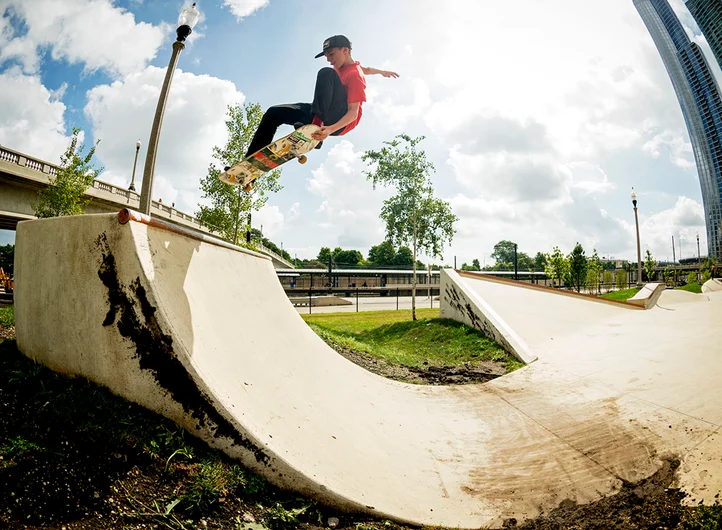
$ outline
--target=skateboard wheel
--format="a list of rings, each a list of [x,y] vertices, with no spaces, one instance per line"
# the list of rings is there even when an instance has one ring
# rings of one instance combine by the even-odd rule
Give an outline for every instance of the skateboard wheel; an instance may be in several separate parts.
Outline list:
[[[300,155],[302,156],[298,157],[298,160],[300,164],[305,164],[307,161],[307,157],[304,155]]]
[[[250,193],[253,189],[253,185],[252,184],[248,184],[243,188],[246,193]]]

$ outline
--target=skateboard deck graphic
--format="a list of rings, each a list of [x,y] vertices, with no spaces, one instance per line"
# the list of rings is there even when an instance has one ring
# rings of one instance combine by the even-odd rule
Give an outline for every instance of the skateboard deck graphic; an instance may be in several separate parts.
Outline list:
[[[313,125],[304,125],[286,136],[279,139],[242,160],[220,174],[218,178],[225,183],[237,186],[242,186],[248,193],[252,188],[252,182],[261,175],[276,168],[285,163],[295,158],[301,163],[307,162],[305,154],[312,150],[319,142],[310,136],[320,127]]]

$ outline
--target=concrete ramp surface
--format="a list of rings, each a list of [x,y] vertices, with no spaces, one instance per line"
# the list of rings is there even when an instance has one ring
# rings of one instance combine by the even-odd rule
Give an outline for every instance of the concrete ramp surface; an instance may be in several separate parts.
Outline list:
[[[679,304],[667,309],[627,310],[604,316],[603,325],[589,324],[582,310],[553,336],[537,340],[523,326],[557,310],[521,295],[522,316],[510,325],[539,357],[532,365],[487,384],[450,387],[415,386],[384,379],[353,364],[325,345],[305,324],[286,297],[269,260],[261,255],[174,230],[171,226],[139,216],[123,225],[112,215],[89,215],[19,223],[16,246],[16,329],[20,351],[60,372],[88,377],[124,397],[165,415],[282,487],[292,489],[333,506],[413,523],[470,528],[501,525],[505,518],[523,519],[550,511],[566,498],[583,504],[617,491],[623,480],[636,481],[656,472],[667,455],[682,458],[681,485],[697,500],[711,501],[720,490],[722,461],[718,431],[722,422],[720,362],[722,299],[714,292],[705,304]]]

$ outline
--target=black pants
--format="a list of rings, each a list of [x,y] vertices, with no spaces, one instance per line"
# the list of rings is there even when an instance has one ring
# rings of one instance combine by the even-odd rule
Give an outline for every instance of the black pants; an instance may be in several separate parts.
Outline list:
[[[301,103],[277,105],[269,108],[264,115],[247,151],[247,156],[272,143],[278,127],[283,124],[293,125],[298,122],[309,125],[316,114],[325,124],[329,125],[337,122],[347,113],[348,107],[346,90],[335,70],[329,67],[324,67],[318,73],[316,83],[313,103]],[[343,128],[333,134],[335,135],[341,134]]]

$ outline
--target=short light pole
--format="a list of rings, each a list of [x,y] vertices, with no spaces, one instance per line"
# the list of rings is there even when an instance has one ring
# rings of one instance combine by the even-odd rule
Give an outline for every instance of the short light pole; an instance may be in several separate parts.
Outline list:
[[[636,232],[637,254],[638,258],[637,277],[637,281],[636,286],[640,288],[643,286],[642,281],[642,271],[641,252],[640,239],[638,218],[637,203],[637,195],[633,187],[632,190],[631,197],[634,209]]]
[[[136,191],[134,182],[137,163],[138,156],[140,147],[141,147],[141,142],[139,139],[136,143],[136,148],[133,168],[132,172],[132,176],[131,183],[129,187],[129,191]]]
[[[200,14],[194,2],[192,7],[184,9],[178,18],[177,39],[173,44],[173,50],[159,98],[149,140],[145,163],[141,193],[140,204],[140,212],[150,216],[152,200],[152,191],[157,151],[164,113],[173,76],[180,53],[185,47],[184,40],[192,33],[192,29],[198,21]]]
[[[702,278],[701,277],[701,264],[700,247],[699,238],[699,234],[697,231],[696,236],[698,252],[698,281],[701,285]]]

